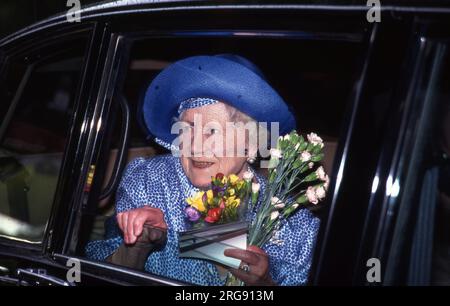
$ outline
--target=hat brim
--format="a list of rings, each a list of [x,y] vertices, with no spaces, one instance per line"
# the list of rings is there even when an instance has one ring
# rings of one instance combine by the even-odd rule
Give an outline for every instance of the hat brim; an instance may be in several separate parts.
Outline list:
[[[259,122],[267,122],[269,128],[271,122],[279,122],[280,135],[288,133],[296,127],[295,119],[285,102],[273,88],[260,76],[245,66],[225,58],[214,56],[195,56],[177,61],[166,68],[153,80],[146,92],[142,107],[143,115],[145,123],[152,136],[171,144],[178,134],[171,134],[173,119],[178,115],[177,111],[181,101],[195,97],[202,97],[216,99],[232,106]]]

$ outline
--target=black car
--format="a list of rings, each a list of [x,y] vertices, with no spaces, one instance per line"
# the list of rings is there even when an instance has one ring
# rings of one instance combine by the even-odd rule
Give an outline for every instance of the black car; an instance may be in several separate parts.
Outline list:
[[[141,1],[111,1],[85,7],[77,13],[68,12],[44,20],[0,40],[0,283],[15,285],[91,285],[95,284],[180,285],[179,281],[85,258],[84,252],[87,242],[104,237],[105,223],[114,212],[114,196],[125,166],[132,158],[165,153],[147,137],[137,110],[147,86],[158,72],[172,62],[191,55],[229,53],[241,54],[255,62],[296,113],[300,133],[318,132],[325,140],[325,168],[332,176],[327,202],[313,210],[322,221],[309,281],[310,285],[413,285],[450,284],[449,210],[450,96],[450,8],[429,0],[426,5],[414,1],[409,5],[372,1],[349,5],[328,1]]]

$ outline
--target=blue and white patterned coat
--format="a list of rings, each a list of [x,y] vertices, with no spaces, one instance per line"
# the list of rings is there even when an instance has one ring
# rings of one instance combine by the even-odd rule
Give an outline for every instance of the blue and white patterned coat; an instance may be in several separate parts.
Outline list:
[[[197,192],[197,188],[192,185],[185,174],[179,158],[171,155],[164,155],[151,158],[137,158],[128,165],[117,192],[116,214],[122,212],[148,205],[159,208],[163,211],[168,229],[167,243],[162,250],[154,252],[149,256],[145,266],[145,270],[154,274],[186,282],[202,285],[223,285],[224,281],[220,276],[215,266],[207,261],[183,258],[179,258],[178,243],[178,233],[189,229],[189,223],[185,217],[184,210],[186,206],[185,199]],[[301,285],[306,283],[311,264],[312,256],[319,224],[319,220],[308,209],[300,209],[297,213],[290,217],[280,229],[278,237],[281,243],[268,243],[262,247],[270,257],[270,272],[273,279],[280,285]],[[91,241],[86,248],[87,257],[96,260],[103,261],[115,251],[123,242],[122,234],[115,221],[106,228],[105,240]],[[261,186],[261,195],[265,187],[265,179],[259,175],[255,175]]]

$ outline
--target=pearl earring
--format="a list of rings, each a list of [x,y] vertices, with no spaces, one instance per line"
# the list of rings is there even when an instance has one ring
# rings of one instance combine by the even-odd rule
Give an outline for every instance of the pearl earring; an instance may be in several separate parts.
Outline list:
[[[252,155],[249,155],[247,159],[247,162],[251,164],[253,164],[256,160],[256,155],[255,157],[252,153]]]
[[[256,160],[255,156],[252,154],[253,155],[249,155],[247,159],[247,162],[251,164],[255,162]],[[245,149],[245,155],[249,154],[248,153],[248,149]]]

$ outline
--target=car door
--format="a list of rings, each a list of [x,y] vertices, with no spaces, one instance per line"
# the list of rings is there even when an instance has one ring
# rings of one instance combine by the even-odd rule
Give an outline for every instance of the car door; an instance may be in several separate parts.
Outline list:
[[[437,147],[444,138],[445,113],[448,108],[448,24],[445,13],[431,15],[425,14],[419,9],[414,12],[400,9],[393,19],[383,13],[381,23],[377,25],[372,41],[372,49],[367,60],[366,78],[362,85],[360,105],[355,117],[348,148],[346,165],[342,165],[342,176],[339,191],[334,197],[325,232],[325,238],[321,254],[317,262],[316,285],[427,285],[448,283],[448,235],[445,231],[449,216],[444,213],[449,209],[437,199],[440,189],[450,184],[441,173],[448,163]],[[433,273],[441,275],[436,282]]]
[[[115,267],[95,263],[71,256],[79,239],[80,216],[87,208],[95,167],[93,156],[97,159],[97,152],[105,145],[103,141],[116,82],[121,50],[120,36],[111,33],[107,24],[91,19],[77,26],[67,22],[65,14],[42,24],[38,24],[9,36],[0,42],[0,96],[1,139],[0,149],[0,283],[12,285],[56,285],[123,284],[172,284],[176,283]],[[115,98],[116,106],[111,108],[113,119],[120,103]],[[110,188],[96,190],[104,195],[112,192]],[[127,109],[119,108],[120,114],[128,115]]]
[[[450,104],[449,95],[449,68],[450,63],[448,22],[443,14],[434,16],[416,16],[405,62],[407,69],[401,77],[402,81],[395,99],[403,103],[398,104],[399,110],[392,118],[385,146],[392,148],[389,155],[384,152],[380,157],[376,177],[381,179],[378,188],[374,188],[370,202],[373,209],[366,219],[367,235],[362,245],[367,248],[360,253],[380,260],[381,266],[382,285],[448,285],[450,281],[449,256],[450,252],[449,239],[448,187],[450,183],[448,172],[449,138],[450,130],[448,125]],[[372,218],[379,218],[379,222],[371,228]]]
[[[70,228],[71,215],[77,205],[80,192],[79,180],[84,178],[89,169],[84,163],[92,135],[90,125],[96,112],[98,84],[95,79],[102,67],[104,35],[104,26],[92,22],[79,25],[54,26],[49,29],[34,28],[24,31],[3,40],[0,44],[1,63],[0,74],[0,250],[0,282],[18,285],[72,285],[73,281],[67,279],[67,272],[72,266],[56,262],[51,254],[63,246]]]

